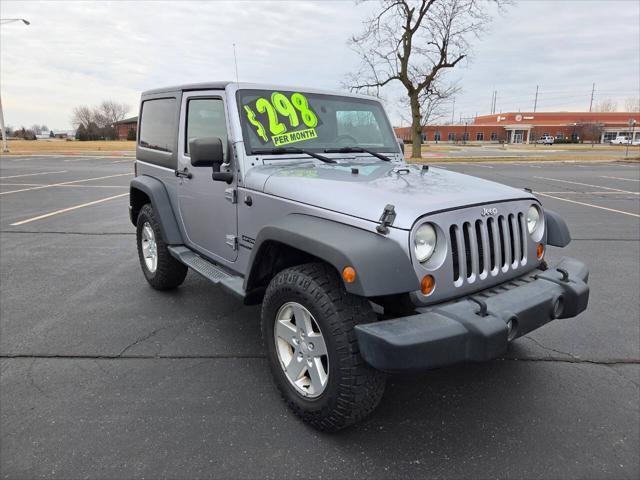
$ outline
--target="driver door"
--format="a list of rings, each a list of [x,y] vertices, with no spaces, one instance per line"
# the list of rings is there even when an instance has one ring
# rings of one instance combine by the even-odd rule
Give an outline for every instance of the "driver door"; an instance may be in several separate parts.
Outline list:
[[[212,167],[194,166],[190,163],[189,142],[195,138],[210,137],[219,137],[222,141],[225,163],[229,163],[230,155],[227,133],[228,129],[225,98],[224,92],[220,91],[185,93],[182,98],[178,166],[181,176],[178,177],[177,194],[180,216],[183,228],[186,234],[188,246],[210,258],[221,263],[234,262],[237,257],[237,228],[236,179],[230,184],[212,179]]]

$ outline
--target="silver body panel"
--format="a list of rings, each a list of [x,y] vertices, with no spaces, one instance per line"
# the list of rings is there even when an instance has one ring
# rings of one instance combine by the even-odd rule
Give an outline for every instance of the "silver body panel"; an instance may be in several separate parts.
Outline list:
[[[236,97],[238,88],[297,90],[305,92],[337,94],[304,88],[230,83],[224,83],[184,88],[182,92],[177,163],[179,169],[187,168],[195,174],[193,179],[176,178],[173,170],[138,161],[138,174],[158,177],[165,185],[180,229],[188,247],[241,276],[246,276],[250,269],[249,261],[254,240],[263,227],[289,214],[306,214],[353,226],[380,235],[375,229],[386,204],[394,205],[396,217],[386,237],[400,246],[412,260],[418,279],[428,273],[436,278],[436,290],[427,298],[419,292],[412,292],[413,302],[422,305],[444,301],[504,282],[539,266],[535,254],[536,243],[527,234],[521,237],[524,243],[518,263],[493,272],[480,270],[479,256],[477,245],[488,240],[482,235],[471,243],[472,267],[477,270],[455,280],[451,254],[453,248],[449,227],[479,220],[482,206],[495,207],[500,215],[520,214],[537,201],[532,194],[497,183],[437,168],[423,169],[419,166],[405,163],[399,150],[386,153],[393,162],[385,162],[364,154],[326,154],[339,162],[335,164],[327,164],[304,155],[247,155],[244,147]],[[226,110],[230,157],[229,169],[236,174],[232,185],[211,180],[210,168],[192,167],[184,153],[184,107],[188,97],[214,95],[223,98]],[[417,227],[428,220],[440,226],[446,247],[442,261],[428,267],[415,260],[413,252],[413,236]],[[238,236],[238,250],[233,252],[226,241],[227,236],[234,233]],[[237,189],[237,204],[224,199],[228,189]],[[251,207],[244,202],[247,196],[251,196]],[[152,92],[156,96],[165,90],[160,89]],[[352,173],[352,168],[358,168],[358,174]]]

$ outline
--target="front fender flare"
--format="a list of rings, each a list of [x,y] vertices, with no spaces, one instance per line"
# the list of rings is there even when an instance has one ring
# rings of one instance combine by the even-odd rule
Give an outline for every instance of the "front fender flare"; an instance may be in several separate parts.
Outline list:
[[[547,244],[552,246],[561,247],[567,246],[571,241],[571,235],[568,226],[562,217],[554,211],[544,209],[544,211],[547,234]]]
[[[278,242],[310,254],[330,264],[340,273],[347,266],[353,267],[358,272],[354,283],[344,283],[346,291],[361,296],[368,297],[381,296],[402,293],[418,290],[420,286],[409,257],[399,244],[387,237],[373,232],[322,218],[299,214],[291,214],[270,225],[264,226],[258,233],[250,258],[251,271],[245,281],[245,288],[251,285],[251,280],[260,254],[261,246],[270,241]]]
[[[170,245],[179,245],[184,243],[169,198],[169,196],[163,183],[157,179],[146,175],[142,175],[133,179],[130,184],[130,202],[133,201],[135,190],[143,192],[150,200],[155,213],[158,217],[160,224],[163,240]]]

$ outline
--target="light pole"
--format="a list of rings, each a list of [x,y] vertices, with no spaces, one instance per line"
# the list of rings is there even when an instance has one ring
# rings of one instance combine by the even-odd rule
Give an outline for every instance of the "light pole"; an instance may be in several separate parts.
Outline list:
[[[0,98],[0,126],[2,141],[2,152],[5,153],[9,152],[9,149],[7,143],[5,128],[3,112],[2,107],[1,96]],[[25,19],[21,18],[6,18],[4,19],[0,18],[0,25],[16,22],[21,22],[25,25],[30,25],[30,22]]]

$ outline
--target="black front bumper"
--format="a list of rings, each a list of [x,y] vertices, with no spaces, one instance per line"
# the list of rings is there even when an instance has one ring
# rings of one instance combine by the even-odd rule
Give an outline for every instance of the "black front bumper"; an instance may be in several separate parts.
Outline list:
[[[377,369],[387,371],[419,370],[441,367],[465,361],[483,361],[495,358],[505,353],[509,341],[538,328],[554,319],[573,317],[586,309],[589,295],[588,278],[589,273],[586,265],[575,259],[563,258],[559,264],[544,271],[535,270],[513,281],[450,303],[418,309],[420,314],[356,326],[356,333],[361,353],[366,362]]]

